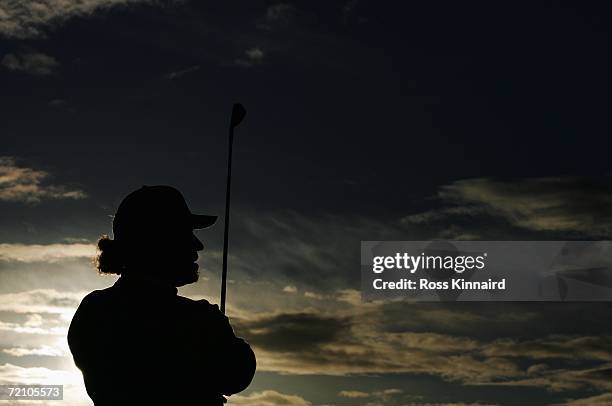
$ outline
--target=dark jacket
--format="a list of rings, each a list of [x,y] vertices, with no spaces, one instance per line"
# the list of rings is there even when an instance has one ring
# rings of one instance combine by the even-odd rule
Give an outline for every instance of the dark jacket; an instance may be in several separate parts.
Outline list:
[[[178,295],[175,288],[143,284],[141,280],[122,276],[112,287],[90,293],[82,301],[71,323],[68,334],[68,342],[76,365],[82,371],[87,391],[96,406],[126,404],[162,404],[223,405],[223,396],[243,391],[252,380],[256,365],[254,353],[245,341],[236,337],[228,320],[217,307],[204,300],[195,301]]]

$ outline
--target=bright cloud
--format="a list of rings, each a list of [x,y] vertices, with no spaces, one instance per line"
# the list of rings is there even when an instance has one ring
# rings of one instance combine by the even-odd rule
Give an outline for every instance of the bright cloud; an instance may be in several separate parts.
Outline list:
[[[0,364],[0,384],[5,385],[16,385],[14,384],[29,385],[41,384],[48,385],[63,385],[63,401],[59,402],[63,405],[70,406],[90,406],[91,402],[86,394],[81,373],[76,367],[69,368],[64,370],[60,369],[52,369],[44,367],[25,367],[16,365],[9,363]],[[58,401],[36,402],[36,404],[54,406]]]
[[[304,406],[310,406],[312,403],[299,396],[295,395],[284,394],[273,390],[266,390],[261,392],[255,392],[247,396],[239,395],[231,396],[227,404],[230,406]]]
[[[12,323],[0,321],[0,331],[11,332],[22,334],[54,335],[65,335],[67,332],[67,328],[55,327],[50,328],[36,327],[29,326],[17,323]]]
[[[40,313],[63,314],[74,311],[87,292],[62,292],[52,289],[37,289],[28,291],[14,293],[0,294],[0,311],[20,313]],[[37,327],[31,325],[25,327]]]
[[[348,391],[340,391],[337,395],[341,397],[354,398],[366,398],[370,396],[370,394],[365,392],[359,391],[352,390]]]
[[[288,285],[283,288],[283,292],[288,293],[295,293],[297,292],[297,288],[295,286],[291,285]]]
[[[50,244],[46,245],[32,244],[0,244],[0,260],[28,263],[39,262],[46,262],[53,263],[68,259],[93,258],[96,252],[96,248],[94,244],[74,243],[72,244]]]
[[[50,175],[48,172],[20,166],[16,162],[14,158],[10,157],[0,157],[0,200],[9,201],[31,203],[37,203],[45,199],[83,199],[87,195],[81,190],[61,185],[49,185],[44,182]]]
[[[379,402],[388,403],[391,398],[398,395],[402,395],[403,391],[399,389],[391,388],[378,391],[370,392],[366,392],[354,390],[348,390],[340,391],[338,394],[339,397],[354,399],[362,399],[369,398],[373,401]]]
[[[132,3],[144,3],[149,1],[143,0],[86,0],[76,1],[54,0],[7,0],[0,3],[0,36],[19,38],[32,38],[42,36],[46,27],[59,24],[71,18],[81,16],[89,16],[100,9]]]
[[[39,384],[43,382],[46,384],[63,384],[69,381],[71,382],[77,380],[73,375],[66,371],[58,370],[54,370],[42,367],[32,367],[28,368],[7,363],[0,366],[0,384]]]
[[[44,345],[44,346],[32,348],[20,347],[7,348],[2,350],[2,352],[9,355],[14,357],[33,356],[45,356],[58,357],[67,355],[64,351],[60,348]]]

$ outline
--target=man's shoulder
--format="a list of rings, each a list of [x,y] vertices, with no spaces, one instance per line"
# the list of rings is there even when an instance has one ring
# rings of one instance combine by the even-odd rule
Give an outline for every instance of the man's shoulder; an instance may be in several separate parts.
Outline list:
[[[228,324],[228,319],[220,310],[218,305],[211,303],[204,299],[198,299],[196,300],[182,296],[177,296],[177,302],[181,313],[190,314],[198,319],[209,323],[213,323],[217,324],[220,323],[224,325]]]
[[[102,289],[94,290],[89,293],[85,295],[81,301],[81,305],[85,305],[98,302],[106,300],[113,295],[112,286],[107,288]]]
[[[87,313],[96,312],[100,312],[107,313],[111,310],[110,308],[115,305],[114,294],[112,287],[103,289],[95,290],[85,295],[81,301],[78,307],[78,311],[81,313],[85,312]]]
[[[177,302],[180,306],[184,306],[186,308],[190,308],[195,310],[212,312],[215,313],[221,313],[219,308],[217,304],[212,304],[205,299],[193,299],[183,296],[177,295]]]

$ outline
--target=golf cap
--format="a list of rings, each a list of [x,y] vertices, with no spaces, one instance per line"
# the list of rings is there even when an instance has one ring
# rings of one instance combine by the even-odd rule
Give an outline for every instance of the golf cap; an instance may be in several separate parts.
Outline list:
[[[201,229],[213,226],[218,216],[192,214],[182,194],[176,189],[170,186],[158,185],[155,186],[144,186],[126,196],[120,204],[113,219],[113,230],[114,238],[120,240],[135,237],[152,237],[151,233],[156,233],[175,230],[182,228]]]

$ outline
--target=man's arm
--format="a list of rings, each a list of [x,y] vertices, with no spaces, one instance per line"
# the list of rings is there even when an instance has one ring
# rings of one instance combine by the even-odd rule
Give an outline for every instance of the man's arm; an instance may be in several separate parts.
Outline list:
[[[206,301],[213,319],[215,332],[218,334],[218,352],[216,353],[218,357],[217,367],[219,391],[225,395],[231,395],[242,391],[248,387],[254,376],[256,368],[256,360],[255,355],[250,346],[245,340],[236,336],[229,322],[229,320],[219,309],[217,305],[211,305]]]
[[[223,376],[220,387],[222,394],[227,395],[235,394],[244,390],[249,386],[254,376],[256,368],[256,358],[249,344],[241,338],[235,338],[234,342],[230,344],[226,347],[224,352],[226,356],[224,360],[220,363],[221,367],[220,375]]]
[[[68,332],[67,339],[75,364],[82,372],[87,391],[93,401],[102,403],[112,392],[117,383],[112,380],[113,374],[108,369],[109,349],[108,343],[101,343],[99,335],[103,328],[99,323],[99,313],[96,306],[92,304],[92,296],[96,293],[94,292],[85,297],[80,304],[71,322]]]

